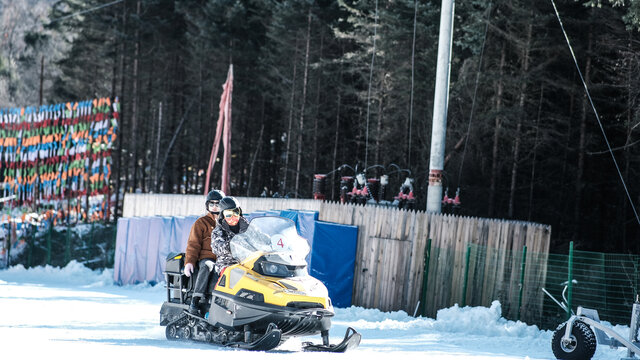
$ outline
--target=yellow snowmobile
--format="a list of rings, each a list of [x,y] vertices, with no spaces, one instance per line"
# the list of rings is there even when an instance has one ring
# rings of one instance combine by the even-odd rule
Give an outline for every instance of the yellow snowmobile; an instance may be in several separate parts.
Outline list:
[[[275,348],[290,337],[321,334],[322,344],[303,343],[304,351],[320,351],[341,352],[358,347],[362,336],[352,328],[348,328],[342,342],[335,345],[329,343],[329,331],[334,311],[326,287],[319,281],[308,274],[305,258],[310,250],[306,240],[298,235],[294,222],[286,218],[268,216],[253,219],[246,232],[234,236],[230,243],[231,253],[239,262],[222,270],[212,293],[208,294],[203,316],[191,314],[188,310],[195,279],[184,276],[184,254],[169,255],[165,275],[167,287],[167,301],[163,303],[160,313],[160,325],[166,326],[166,337],[170,340],[196,340],[225,346],[264,351]]]

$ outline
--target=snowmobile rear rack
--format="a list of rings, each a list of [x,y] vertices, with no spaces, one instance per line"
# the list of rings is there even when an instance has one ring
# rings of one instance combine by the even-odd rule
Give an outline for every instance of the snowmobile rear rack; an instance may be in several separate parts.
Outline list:
[[[336,345],[332,345],[328,344],[328,335],[323,334],[323,341],[325,344],[321,345],[317,344],[313,344],[310,342],[306,342],[302,343],[304,352],[305,351],[322,352],[332,352],[341,353],[354,348],[358,347],[361,340],[361,334],[354,329],[349,327],[346,332],[344,338],[342,342]]]

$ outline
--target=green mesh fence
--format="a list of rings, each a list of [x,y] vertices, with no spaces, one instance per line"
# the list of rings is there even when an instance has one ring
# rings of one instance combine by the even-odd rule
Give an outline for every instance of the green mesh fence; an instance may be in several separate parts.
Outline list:
[[[562,292],[569,275],[569,248],[566,254],[551,254],[488,248],[484,246],[470,245],[464,252],[438,249],[432,249],[432,262],[429,267],[429,281],[439,281],[437,285],[429,284],[430,293],[439,295],[427,300],[426,315],[433,316],[436,309],[451,306],[455,304],[475,306],[490,306],[495,299],[501,302],[503,317],[537,325],[544,329],[552,329],[567,319],[567,313],[542,292],[542,287],[562,302]],[[629,325],[632,305],[638,292],[640,257],[635,255],[573,251],[573,277],[571,306],[574,311],[579,306],[598,310],[601,319],[614,324]],[[447,289],[446,294],[431,291]],[[455,259],[455,266],[451,267],[451,259]],[[447,260],[448,266],[441,262]]]
[[[579,306],[598,310],[601,319],[608,321],[614,324],[628,324],[630,320],[631,308],[637,293],[639,257],[634,255],[599,253],[594,252],[574,251],[573,258],[573,278],[578,282],[572,285],[572,306],[574,310]],[[560,295],[563,287],[562,283],[568,281],[568,255],[558,255],[554,254],[549,256],[549,269],[545,287],[551,292]],[[544,309],[558,320],[566,320],[566,314],[555,310],[550,302]]]
[[[110,268],[114,266],[115,242],[117,229],[115,224],[84,224],[80,223],[69,227],[63,226],[52,227],[44,226],[37,231],[31,232],[17,239],[12,239],[11,251],[5,253],[4,257],[0,257],[0,268],[21,264],[26,267],[49,265],[63,267],[71,260],[75,260],[92,269],[103,268]],[[2,248],[9,247],[8,239],[3,239]]]

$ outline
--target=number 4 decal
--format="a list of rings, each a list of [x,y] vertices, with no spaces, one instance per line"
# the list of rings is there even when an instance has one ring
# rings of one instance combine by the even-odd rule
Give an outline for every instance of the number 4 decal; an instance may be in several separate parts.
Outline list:
[[[283,238],[280,238],[277,244],[280,245],[283,249],[284,245],[282,239]]]

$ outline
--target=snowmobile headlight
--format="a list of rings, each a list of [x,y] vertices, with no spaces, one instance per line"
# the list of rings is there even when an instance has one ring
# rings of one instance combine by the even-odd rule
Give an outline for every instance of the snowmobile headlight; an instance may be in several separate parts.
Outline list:
[[[275,262],[265,260],[257,261],[254,266],[254,270],[263,275],[268,276],[284,278],[293,277],[306,276],[306,265],[287,265]]]
[[[291,276],[289,270],[286,265],[271,262],[263,261],[261,264],[263,274],[267,276],[282,277],[287,277]]]

